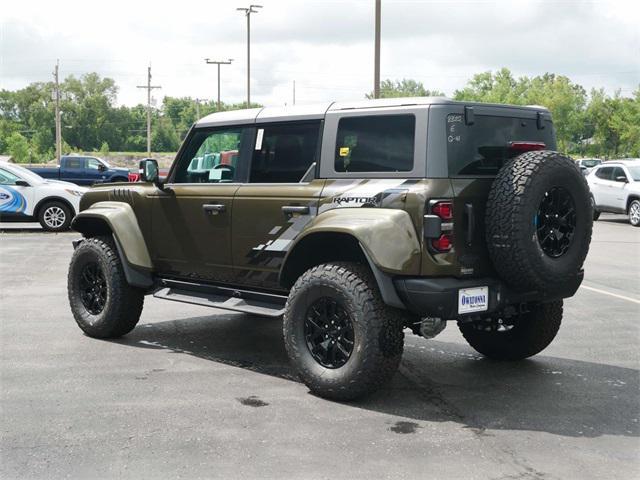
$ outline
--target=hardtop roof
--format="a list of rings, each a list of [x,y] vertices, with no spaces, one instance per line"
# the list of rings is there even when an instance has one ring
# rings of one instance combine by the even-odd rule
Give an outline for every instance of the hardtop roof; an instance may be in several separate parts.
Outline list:
[[[462,101],[457,101],[444,97],[399,97],[397,98],[389,98],[336,102],[330,102],[315,104],[286,106],[266,107],[219,112],[213,113],[197,121],[195,127],[205,127],[268,122],[291,120],[305,120],[322,119],[328,111],[354,110],[363,109],[407,106],[454,105],[513,108],[541,111],[548,111],[545,107],[497,104]]]

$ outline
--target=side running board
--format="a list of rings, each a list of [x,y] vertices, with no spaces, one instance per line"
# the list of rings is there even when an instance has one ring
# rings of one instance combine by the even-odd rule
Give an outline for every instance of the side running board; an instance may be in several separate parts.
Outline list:
[[[283,315],[286,296],[201,284],[174,280],[162,279],[160,288],[154,293],[154,297],[162,299],[240,312],[269,317],[277,317]]]

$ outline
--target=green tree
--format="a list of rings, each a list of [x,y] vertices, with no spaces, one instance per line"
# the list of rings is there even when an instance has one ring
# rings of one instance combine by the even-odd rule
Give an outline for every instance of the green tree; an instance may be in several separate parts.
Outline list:
[[[151,144],[153,151],[160,152],[171,152],[175,151],[179,148],[180,142],[174,126],[173,125],[170,118],[165,117],[160,119],[159,120],[152,131]]]
[[[29,163],[31,155],[29,142],[24,136],[17,132],[13,132],[7,140],[7,150],[10,155],[16,163]]]
[[[422,83],[411,79],[402,79],[401,81],[388,79],[382,81],[380,85],[380,98],[416,97],[441,96],[445,94],[439,91],[426,89]],[[371,99],[375,97],[372,91],[366,95],[366,98]]]

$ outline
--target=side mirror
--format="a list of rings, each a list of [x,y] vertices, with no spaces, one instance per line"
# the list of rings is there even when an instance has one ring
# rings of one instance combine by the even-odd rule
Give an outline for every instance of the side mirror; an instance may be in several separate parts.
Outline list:
[[[16,186],[29,187],[31,186],[27,181],[23,180],[16,180],[15,183]]]
[[[103,164],[99,164],[98,166],[98,170],[102,172],[107,170],[107,167]]]
[[[627,179],[626,176],[622,175],[624,176],[617,176],[615,179],[616,183],[617,182],[627,183]]]
[[[140,179],[143,182],[148,182],[153,183],[160,188],[162,187],[159,176],[159,169],[157,161],[154,159],[147,158],[140,161],[139,167]]]

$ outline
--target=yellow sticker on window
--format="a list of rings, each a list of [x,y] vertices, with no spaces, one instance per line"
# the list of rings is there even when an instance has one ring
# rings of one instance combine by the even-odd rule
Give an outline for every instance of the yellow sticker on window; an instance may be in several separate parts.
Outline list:
[[[339,156],[344,157],[348,156],[350,151],[350,148],[348,147],[340,147],[339,152]]]

